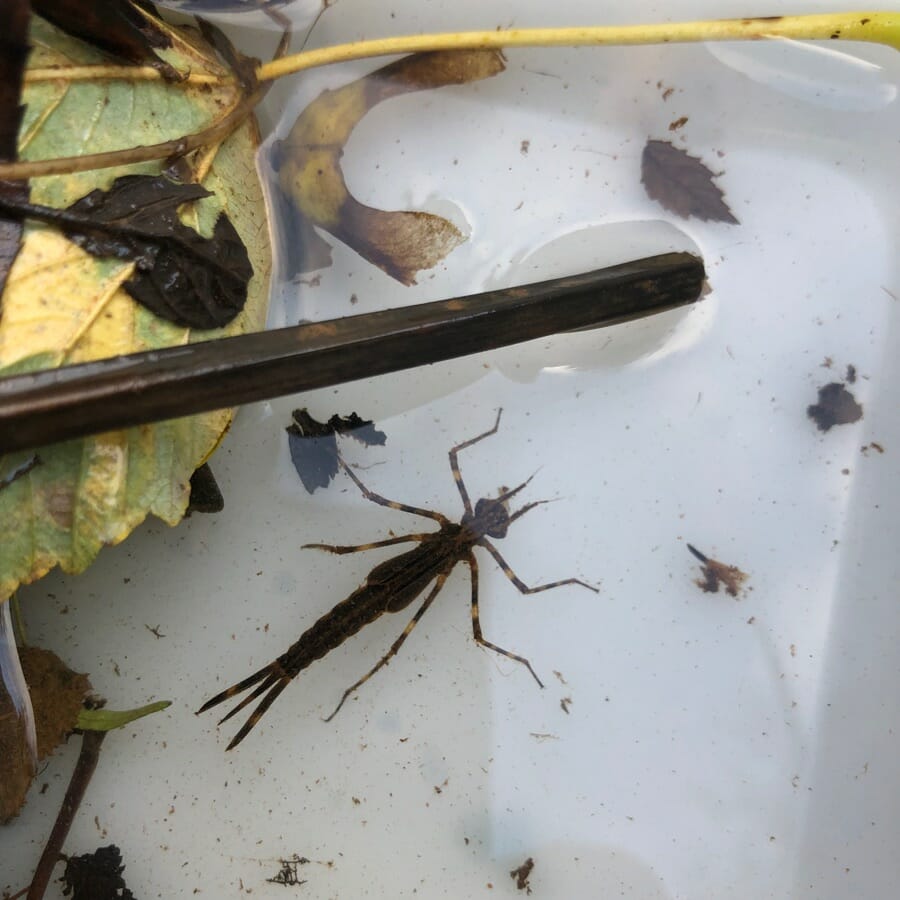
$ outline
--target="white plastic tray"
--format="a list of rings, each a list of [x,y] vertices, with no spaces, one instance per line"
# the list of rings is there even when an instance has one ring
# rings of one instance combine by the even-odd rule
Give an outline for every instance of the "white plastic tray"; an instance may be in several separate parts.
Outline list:
[[[33,641],[56,650],[118,709],[171,698],[171,708],[111,737],[66,846],[74,854],[114,842],[122,849],[129,888],[140,898],[240,897],[520,897],[509,872],[532,856],[534,896],[553,898],[887,898],[900,882],[900,694],[898,328],[897,54],[885,48],[846,44],[510,51],[507,72],[487,82],[392,100],[368,114],[343,157],[348,183],[362,201],[385,208],[426,208],[466,223],[470,240],[408,290],[339,246],[318,287],[285,284],[275,289],[272,323],[349,314],[573,272],[676,247],[700,249],[713,291],[696,308],[617,328],[573,335],[244,409],[213,463],[227,509],[169,530],[152,521],[76,579],[52,575],[20,595]],[[357,543],[424,528],[422,521],[366,502],[346,477],[309,497],[290,464],[284,428],[300,404],[321,416],[358,411],[388,433],[384,449],[344,448],[368,486],[389,497],[459,515],[460,505],[446,457],[449,447],[488,428],[503,406],[500,433],[462,454],[463,474],[476,497],[536,475],[521,500],[554,499],[517,522],[498,547],[526,583],[576,576],[601,585],[598,596],[575,587],[521,597],[486,554],[481,560],[481,614],[486,637],[529,658],[547,687],[541,692],[522,667],[477,648],[471,638],[468,577],[461,567],[400,653],[327,725],[320,719],[402,631],[408,615],[386,616],[297,678],[236,752],[223,752],[237,725],[192,715],[203,700],[277,656],[391,551],[337,557],[298,549],[305,542]],[[312,44],[423,30],[652,20],[786,12],[782,4],[527,2],[466,4],[338,0],[320,20]],[[740,226],[678,220],[647,198],[640,181],[640,154],[646,138],[672,139],[715,168]],[[54,757],[17,823],[0,833],[1,889],[26,883],[60,802],[78,749],[74,740]],[[853,365],[863,420],[821,434],[806,414],[821,385],[842,379]],[[265,119],[291,118],[312,96],[376,65],[364,63],[304,75],[272,93]],[[687,542],[750,575],[740,598],[701,592]],[[308,859],[293,890],[267,882],[293,854]],[[791,13],[822,8],[796,0]]]

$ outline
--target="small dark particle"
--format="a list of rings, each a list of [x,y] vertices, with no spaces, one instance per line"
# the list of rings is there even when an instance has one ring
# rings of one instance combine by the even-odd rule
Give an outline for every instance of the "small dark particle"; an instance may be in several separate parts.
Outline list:
[[[143,626],[152,634],[158,639],[164,638],[166,635],[160,632],[160,625],[153,627],[146,624]]]
[[[529,879],[535,865],[533,858],[528,857],[522,865],[517,868],[510,871],[510,877],[516,882],[516,886],[519,891],[525,891],[527,895],[531,895],[532,891],[529,883]]]
[[[706,592],[717,593],[720,586],[724,586],[726,593],[733,597],[737,597],[741,588],[749,575],[743,572],[736,566],[728,565],[708,557],[688,543],[687,548],[702,564],[703,578],[695,580],[695,584]]]
[[[836,425],[851,424],[863,418],[863,408],[856,400],[852,393],[848,391],[843,383],[833,382],[818,389],[818,403],[811,405],[807,408],[807,416],[814,421],[820,431],[826,432]]]
[[[682,116],[677,119],[673,121],[669,124],[668,129],[671,132],[677,131],[685,125],[689,120],[687,116]]]
[[[567,697],[560,700],[560,706],[564,713],[570,714],[569,707],[573,702],[571,697]]]
[[[857,376],[857,372],[856,367],[852,364],[848,364],[845,379],[847,383],[852,384],[856,383]]]
[[[520,146],[520,152],[523,156],[528,154],[530,146],[530,140],[522,140]]]

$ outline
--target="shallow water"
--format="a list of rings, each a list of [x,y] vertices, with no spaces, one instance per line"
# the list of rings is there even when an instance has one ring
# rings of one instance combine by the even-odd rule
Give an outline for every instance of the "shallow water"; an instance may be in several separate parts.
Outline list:
[[[274,289],[272,323],[329,318],[548,277],[673,248],[700,248],[713,290],[697,307],[643,322],[571,335],[245,408],[213,463],[227,509],[168,530],[151,523],[76,580],[53,575],[22,594],[32,640],[57,650],[120,708],[169,697],[174,706],[111,740],[69,841],[73,853],[116,842],[136,896],[252,893],[275,898],[278,859],[304,855],[305,896],[481,896],[518,896],[508,872],[533,856],[532,887],[545,896],[882,898],[897,881],[896,745],[897,497],[897,222],[895,56],[850,45],[863,64],[779,44],[778,49],[684,47],[509,52],[507,71],[487,81],[389,100],[361,120],[342,158],[348,184],[361,201],[386,209],[415,208],[460,219],[469,239],[411,288],[405,288],[337,243],[317,286],[282,281]],[[481,613],[486,637],[529,658],[548,687],[541,692],[521,667],[478,650],[471,639],[468,580],[460,567],[397,658],[327,725],[319,719],[396,638],[407,618],[388,615],[297,678],[236,752],[222,752],[235,729],[192,714],[204,699],[279,655],[312,621],[352,591],[388,550],[338,557],[298,549],[307,542],[357,543],[424,528],[420,520],[365,502],[346,477],[309,497],[290,465],[284,427],[301,404],[320,417],[356,410],[388,433],[384,449],[343,448],[368,486],[388,497],[458,516],[461,508],[445,454],[451,445],[485,430],[503,407],[501,431],[460,456],[470,493],[482,496],[535,475],[521,500],[554,499],[516,523],[497,548],[528,584],[572,576],[601,584],[598,596],[573,587],[522,598],[486,554],[481,561]],[[673,140],[714,168],[740,226],[675,219],[645,195],[639,157],[647,138]],[[464,8],[402,3],[388,9],[340,0],[321,20],[315,42],[463,24]],[[60,801],[74,753],[72,745],[55,758],[14,830],[0,834],[4,886],[23,883]],[[822,384],[845,379],[849,364],[860,374],[850,389],[865,409],[862,421],[821,434],[805,414]],[[312,96],[371,69],[369,63],[309,73],[272,98],[284,112],[279,138]],[[750,575],[740,598],[701,592],[686,542]],[[556,4],[561,21],[585,19],[584,4]],[[525,4],[515,24],[535,24],[538,6]],[[828,75],[827,92],[794,88]],[[609,17],[624,22],[629,9],[612,4]]]

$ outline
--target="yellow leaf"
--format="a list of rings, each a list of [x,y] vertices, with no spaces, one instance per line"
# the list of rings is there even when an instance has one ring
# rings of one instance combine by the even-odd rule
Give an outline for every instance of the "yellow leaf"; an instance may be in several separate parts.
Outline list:
[[[183,221],[208,236],[220,211],[228,215],[246,245],[255,272],[245,310],[225,328],[201,333],[162,320],[137,305],[121,286],[131,273],[131,262],[91,257],[50,226],[27,224],[22,248],[9,274],[0,309],[0,375],[262,329],[271,263],[264,203],[255,169],[256,123],[248,122],[218,147],[193,159],[195,175],[214,195],[182,210]],[[150,512],[173,526],[182,518],[188,500],[190,475],[213,451],[232,418],[228,410],[60,444],[38,450],[41,463],[0,491],[0,603],[20,585],[38,579],[57,564],[70,573],[83,571],[104,545],[122,541]],[[24,97],[27,106],[20,133],[20,159],[39,159],[102,152],[171,139],[206,126],[238,102],[238,88],[228,72],[194,29],[169,29],[173,47],[159,53],[179,71],[211,75],[221,80],[211,87],[158,81],[95,80],[66,83],[65,68],[105,63],[101,53],[36,18],[32,25],[30,68],[59,67],[60,79],[27,86]],[[32,201],[62,208],[96,188],[106,189],[121,174],[158,174],[160,164],[142,164],[31,180]],[[18,469],[32,454],[21,453],[0,457],[0,479]]]

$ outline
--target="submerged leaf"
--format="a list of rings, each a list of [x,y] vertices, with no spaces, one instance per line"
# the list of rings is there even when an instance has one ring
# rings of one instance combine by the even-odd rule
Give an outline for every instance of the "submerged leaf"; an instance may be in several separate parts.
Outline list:
[[[297,234],[313,224],[337,237],[390,276],[407,285],[415,283],[416,271],[433,267],[466,238],[453,224],[440,216],[414,211],[383,211],[363,205],[349,193],[340,166],[344,145],[358,122],[377,102],[409,92],[462,84],[493,76],[505,68],[501,52],[473,50],[423,53],[401,59],[339,89],[325,91],[301,113],[286,139],[275,144],[273,151],[279,189],[294,209],[286,226],[294,244],[298,243]],[[293,245],[285,249],[291,276],[312,270],[308,260],[302,258],[303,249]],[[314,264],[322,265],[321,247]]]
[[[27,33],[30,12],[27,0],[4,0],[0,5],[0,161],[11,162],[17,159],[17,138],[23,111],[20,101],[23,73],[28,52]],[[20,221],[0,216],[0,294],[1,298],[9,271],[21,245],[22,225]],[[28,199],[28,183],[0,180],[0,199],[19,201]]]
[[[305,408],[292,412],[294,423],[287,427],[290,455],[296,470],[307,491],[311,494],[319,487],[327,487],[337,473],[340,459],[336,438],[338,434],[351,437],[367,446],[382,445],[386,442],[386,435],[376,429],[372,421],[362,419],[355,412],[346,417],[334,415],[325,423],[314,420]]]
[[[833,382],[818,388],[818,402],[807,407],[807,416],[814,421],[820,431],[827,432],[834,426],[854,423],[863,417],[863,408],[843,383]]]
[[[260,330],[264,322],[270,259],[264,205],[254,160],[258,136],[251,122],[197,161],[205,196],[179,209],[184,226],[214,240],[216,224],[225,212],[246,246],[256,275],[250,280],[247,306],[226,328],[199,332],[164,320],[135,303],[123,286],[136,271],[134,261],[93,257],[55,228],[29,221],[3,296],[3,316],[0,320],[0,375]],[[103,546],[120,542],[150,513],[173,525],[182,518],[189,498],[189,477],[216,447],[231,418],[230,409],[105,434],[40,449],[41,464],[0,491],[0,603],[21,583],[32,582],[57,565],[72,573],[84,570]],[[26,85],[27,107],[19,138],[19,158],[49,158],[119,149],[124,143],[148,144],[201,129],[237,102],[237,87],[217,55],[193,30],[180,30],[171,50],[161,51],[179,70],[221,77],[221,88],[170,85],[162,81],[64,83],[65,67],[103,63],[103,55],[33,17],[29,66],[60,68],[61,80]],[[144,164],[138,167],[35,179],[31,191],[34,203],[63,210],[95,189],[106,192],[123,175],[158,175],[160,167]],[[34,454],[16,453],[0,459],[0,478],[19,470]]]
[[[675,147],[669,142],[649,139],[642,153],[642,181],[649,197],[657,201],[667,210],[683,218],[695,217],[705,220],[718,221],[734,224],[740,224],[725,202],[723,193],[713,182],[715,175],[698,157],[691,156],[684,150]]]
[[[143,14],[139,8],[128,0],[105,0],[99,3],[95,0],[30,0],[35,12],[64,31],[89,43],[98,48],[132,63],[153,65],[167,78],[179,79],[178,71],[155,54],[154,50],[171,47],[171,36],[158,26],[154,19]]]

